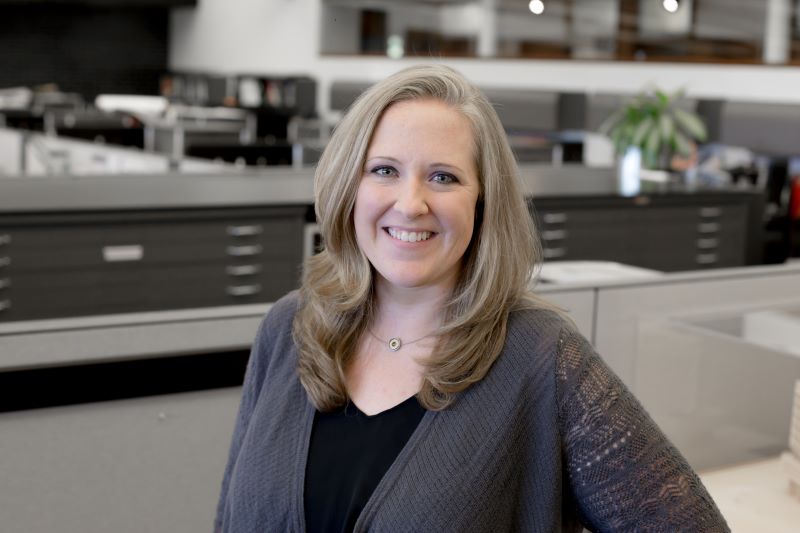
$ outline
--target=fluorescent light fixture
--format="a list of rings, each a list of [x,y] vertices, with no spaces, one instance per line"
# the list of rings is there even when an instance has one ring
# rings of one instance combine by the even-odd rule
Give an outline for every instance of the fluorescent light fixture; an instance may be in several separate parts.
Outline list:
[[[544,9],[544,4],[542,0],[531,0],[529,4],[529,9],[533,14],[539,15],[543,13]]]
[[[663,0],[663,6],[665,10],[671,13],[675,13],[678,9],[679,8],[679,4],[678,0]]]

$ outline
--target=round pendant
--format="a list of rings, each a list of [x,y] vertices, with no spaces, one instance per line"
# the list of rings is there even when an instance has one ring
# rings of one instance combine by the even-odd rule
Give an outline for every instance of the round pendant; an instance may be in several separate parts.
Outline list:
[[[401,348],[402,344],[401,340],[397,337],[392,337],[388,342],[388,346],[391,351],[395,352],[399,350]]]

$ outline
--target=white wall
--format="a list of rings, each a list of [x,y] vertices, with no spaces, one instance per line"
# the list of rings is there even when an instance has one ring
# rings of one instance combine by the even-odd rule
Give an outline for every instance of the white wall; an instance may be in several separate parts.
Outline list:
[[[698,37],[740,40],[750,40],[756,43],[760,42],[763,38],[767,13],[768,0],[704,0],[698,4],[697,17],[695,24],[695,33]]]
[[[397,35],[404,36],[407,30],[430,31],[439,31],[441,26],[439,9],[432,5],[418,5],[412,6],[398,2],[397,5],[387,6],[387,29],[389,35]]]
[[[417,58],[396,60],[364,57],[320,57],[319,52],[320,23],[331,31],[336,29],[336,20],[322,19],[321,0],[201,0],[196,8],[177,8],[171,17],[170,67],[174,69],[192,69],[224,73],[249,72],[280,75],[287,74],[309,74],[319,81],[319,108],[324,112],[328,107],[327,91],[331,80],[355,80],[376,81],[406,66],[426,60]],[[442,61],[458,69],[475,82],[483,86],[595,92],[632,92],[649,84],[657,84],[668,90],[685,87],[689,97],[701,97],[800,103],[800,67],[744,65],[653,64],[622,62],[527,60],[447,59]]]
[[[170,28],[169,63],[174,68],[224,72],[273,73],[313,73],[313,62],[319,49],[320,0],[199,0],[197,7],[178,8],[172,11]],[[330,25],[336,22],[323,21]]]
[[[574,9],[573,20],[576,35],[593,35],[607,37],[613,37],[616,33],[619,22],[619,0],[573,0]]]
[[[439,20],[439,26],[435,29],[446,36],[453,36],[476,37],[480,31],[480,27],[485,17],[483,6],[478,3],[468,3],[449,6],[443,6],[440,11]]]
[[[320,24],[320,44],[321,48],[332,54],[352,54],[358,52],[360,44],[360,19],[359,12],[351,7],[332,5],[325,5],[321,15],[324,20],[332,21],[336,24]]]
[[[530,41],[541,41],[567,43],[569,35],[568,30],[562,12],[553,13],[552,9],[539,16],[531,16],[529,12],[503,10],[497,14],[497,36],[502,39],[514,39]]]
[[[640,35],[647,36],[675,36],[688,35],[691,27],[692,19],[692,0],[683,0],[679,5],[679,9],[674,13],[667,12],[663,7],[662,2],[656,1],[640,0],[639,5],[639,12],[638,23]]]

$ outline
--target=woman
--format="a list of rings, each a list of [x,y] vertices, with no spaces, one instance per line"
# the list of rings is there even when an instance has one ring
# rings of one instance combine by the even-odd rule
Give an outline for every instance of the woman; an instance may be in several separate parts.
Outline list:
[[[337,128],[316,170],[314,199],[326,249],[306,263],[302,288],[276,303],[260,328],[251,355],[216,521],[219,531],[413,531],[417,532],[578,531],[582,525],[596,531],[727,531],[727,526],[695,474],[571,323],[527,290],[539,253],[534,231],[519,185],[515,162],[496,114],[483,95],[453,70],[438,65],[407,68],[364,92]]]

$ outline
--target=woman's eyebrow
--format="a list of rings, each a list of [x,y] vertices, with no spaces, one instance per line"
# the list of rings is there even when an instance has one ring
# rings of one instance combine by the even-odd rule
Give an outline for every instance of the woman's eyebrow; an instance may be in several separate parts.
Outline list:
[[[448,168],[454,170],[458,172],[464,172],[461,168],[456,165],[450,164],[451,163],[439,162],[435,162],[430,165],[430,167],[440,167]]]
[[[402,163],[399,160],[390,156],[382,156],[378,155],[376,156],[368,157],[366,161],[369,162],[377,159],[378,160],[384,160],[391,161],[395,163]]]

